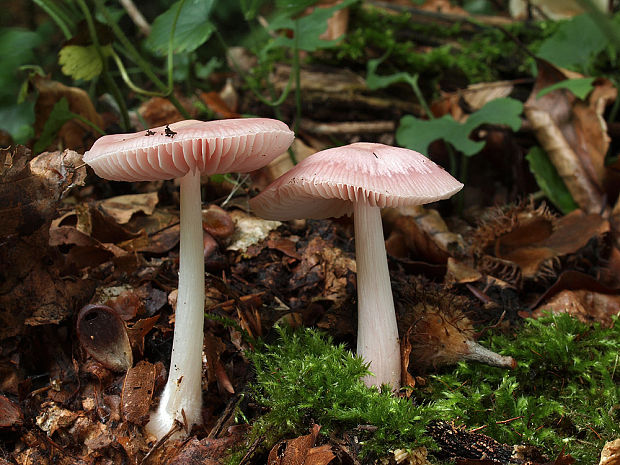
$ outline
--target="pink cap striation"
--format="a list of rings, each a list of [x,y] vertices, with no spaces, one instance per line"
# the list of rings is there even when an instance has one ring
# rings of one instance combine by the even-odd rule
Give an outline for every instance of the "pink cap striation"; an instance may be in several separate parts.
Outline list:
[[[306,218],[319,219],[353,214],[353,202],[364,202],[381,208],[424,204],[448,198],[462,189],[463,185],[442,168],[420,153],[411,150],[374,143],[356,143],[349,145],[320,151],[307,158],[279,178],[258,195],[250,200],[250,206],[257,215],[267,219],[285,220]]]
[[[248,172],[262,167],[288,149],[294,138],[294,133],[281,121],[265,118],[249,118],[208,121],[187,120],[137,133],[109,135],[99,138],[85,154],[83,160],[92,167],[97,175],[107,179],[121,181],[144,181],[176,178],[197,170],[205,174],[211,174],[233,172]]]

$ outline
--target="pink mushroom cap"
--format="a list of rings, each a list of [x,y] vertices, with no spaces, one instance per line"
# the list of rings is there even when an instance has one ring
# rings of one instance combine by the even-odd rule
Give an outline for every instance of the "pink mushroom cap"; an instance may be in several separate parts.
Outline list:
[[[187,173],[197,170],[204,174],[210,174],[234,172],[250,172],[263,166],[288,149],[294,138],[294,133],[281,121],[265,118],[248,118],[208,121],[186,120],[136,133],[108,135],[99,138],[85,154],[83,160],[92,167],[97,175],[103,178],[120,181],[145,181],[183,177]]]
[[[255,213],[266,219],[288,220],[305,218],[320,219],[353,214],[353,202],[362,201],[381,208],[425,204],[448,198],[462,189],[463,185],[442,168],[420,153],[411,150],[374,143],[355,143],[349,145],[320,151],[307,158],[276,180],[258,195],[250,200],[250,206]]]

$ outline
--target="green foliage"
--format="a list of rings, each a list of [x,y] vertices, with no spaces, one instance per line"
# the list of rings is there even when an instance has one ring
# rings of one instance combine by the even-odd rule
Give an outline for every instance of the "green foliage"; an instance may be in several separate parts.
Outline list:
[[[593,89],[593,83],[596,78],[589,77],[583,78],[567,79],[556,83],[541,90],[536,97],[539,98],[557,89],[567,89],[580,99],[584,100]]]
[[[609,42],[608,38],[589,14],[583,14],[575,17],[560,24],[555,33],[545,40],[540,46],[537,53],[538,56],[547,60],[558,66],[584,72],[588,70],[594,58],[608,46]]]
[[[55,104],[46,121],[42,132],[39,138],[33,148],[34,153],[39,153],[49,146],[58,132],[65,123],[73,119],[77,119],[90,126],[96,131],[103,135],[103,131],[88,120],[77,114],[70,111],[67,99],[63,97]]]
[[[167,53],[172,29],[176,18],[176,24],[172,45],[174,52],[179,53],[194,51],[208,40],[215,28],[209,19],[215,0],[180,0],[174,3],[168,10],[157,17],[153,23],[151,33],[146,41],[147,47],[155,52],[163,55]],[[183,1],[180,12],[179,7],[182,1]]]
[[[515,336],[491,335],[484,343],[496,351],[509,354],[520,363],[515,370],[507,372],[498,368],[461,363],[454,371],[433,377],[431,383],[418,396],[433,402],[436,408],[444,411],[444,418],[456,418],[470,428],[485,427],[483,433],[508,444],[531,444],[541,447],[548,455],[555,456],[563,449],[577,459],[577,463],[596,463],[604,442],[620,436],[620,368],[620,327],[618,318],[614,318],[613,328],[585,325],[565,313],[536,320],[529,318]]]
[[[376,73],[377,69],[387,57],[387,54],[380,58],[368,60],[367,65],[367,70],[366,83],[369,89],[374,90],[387,87],[398,82],[403,82],[409,84],[414,90],[417,86],[418,75],[412,75],[407,72],[398,72],[394,74],[386,75],[380,75]]]
[[[103,68],[103,64],[96,49],[93,45],[86,46],[74,45],[67,45],[60,50],[58,61],[64,74],[71,77],[76,80],[83,80],[88,81],[93,79],[101,74]],[[101,47],[104,55],[108,55],[111,51],[111,45]]]
[[[534,176],[539,186],[551,202],[561,211],[565,214],[574,210],[579,207],[573,199],[564,182],[558,173],[554,165],[552,164],[544,150],[539,147],[533,147],[526,156],[526,160],[528,161],[530,170]]]
[[[328,8],[314,8],[310,14],[297,18],[291,16],[297,12],[298,8],[288,8],[280,12],[269,25],[269,29],[275,31],[286,29],[291,29],[295,31],[295,37],[291,38],[281,35],[276,38],[268,47],[285,47],[291,49],[295,48],[310,52],[335,46],[340,40],[334,40],[330,41],[321,39],[319,36],[325,32],[327,28],[327,21],[333,14],[336,11],[349,6],[359,0],[346,0],[336,5]]]
[[[35,61],[34,49],[42,43],[43,39],[39,33],[19,28],[2,28],[0,32],[0,55],[2,59],[2,65],[0,69],[0,128],[8,132],[17,143],[25,143],[34,133],[32,126],[34,122],[34,102],[23,100],[18,100],[21,85],[20,72],[20,67]]]
[[[353,63],[365,67],[369,53],[380,55],[387,50],[391,50],[389,62],[385,63],[382,75],[406,72],[412,75],[419,74],[425,89],[434,89],[437,80],[449,76],[452,83],[457,82],[471,83],[496,80],[531,74],[531,61],[508,36],[496,28],[479,25],[472,34],[458,22],[450,26],[414,21],[409,13],[390,14],[364,3],[364,7],[352,8],[349,32],[343,44],[334,50],[333,60],[336,64]],[[504,27],[515,37],[525,44],[536,44],[554,30],[553,24],[543,23],[526,24],[516,23]],[[467,26],[471,31],[471,23]]]
[[[269,412],[259,419],[253,429],[253,435],[265,435],[271,444],[284,437],[306,434],[312,422],[320,424],[324,434],[353,429],[361,425],[374,425],[378,429],[370,436],[362,439],[363,451],[368,454],[384,454],[389,448],[429,442],[424,436],[425,423],[429,420],[425,409],[415,406],[410,401],[392,396],[390,392],[366,387],[360,379],[368,373],[367,367],[361,359],[353,355],[341,345],[334,345],[331,339],[314,330],[294,331],[287,328],[278,328],[279,341],[273,345],[264,345],[248,355],[256,367],[256,382],[253,387],[254,400],[269,408]]]
[[[483,148],[485,143],[481,141],[473,141],[469,137],[473,130],[484,124],[506,125],[515,131],[519,130],[521,123],[520,116],[523,106],[520,101],[509,98],[499,98],[489,102],[479,110],[470,115],[464,123],[457,122],[449,115],[431,120],[423,120],[408,114],[402,118],[396,134],[396,139],[399,144],[422,153],[427,153],[429,144],[436,140],[442,139],[453,145],[455,149],[467,156],[473,156]]]
[[[338,434],[361,425],[373,425],[378,429],[361,437],[364,454],[383,456],[389,449],[433,443],[425,436],[424,427],[431,419],[454,420],[471,428],[483,428],[484,433],[506,444],[532,444],[542,448],[545,453],[553,457],[563,450],[576,458],[578,463],[595,463],[604,442],[616,438],[620,433],[620,322],[615,316],[611,328],[586,325],[566,314],[537,319],[526,319],[522,328],[512,335],[490,334],[481,342],[496,352],[513,356],[520,363],[514,371],[462,362],[453,370],[429,377],[426,386],[413,391],[414,401],[395,398],[389,393],[365,387],[359,379],[368,372],[364,362],[316,331],[307,329],[294,332],[290,329],[278,328],[279,340],[274,344],[265,344],[249,355],[256,368],[256,381],[252,387],[253,399],[270,410],[254,423],[253,437],[264,436],[269,445],[282,438],[306,434],[313,421],[322,426],[322,432]]]

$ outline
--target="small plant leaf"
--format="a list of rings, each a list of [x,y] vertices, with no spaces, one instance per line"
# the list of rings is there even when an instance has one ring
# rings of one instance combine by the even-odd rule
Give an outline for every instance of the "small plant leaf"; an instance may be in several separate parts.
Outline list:
[[[325,40],[318,37],[325,32],[328,26],[327,22],[334,12],[349,6],[358,0],[346,0],[334,6],[327,8],[315,7],[312,13],[301,17],[297,19],[293,19],[290,15],[290,11],[296,11],[296,9],[291,10],[287,9],[284,14],[279,15],[270,24],[269,29],[275,31],[285,29],[297,30],[297,45],[298,49],[310,52],[335,46],[341,41],[339,39],[333,40]],[[295,46],[295,38],[291,38],[283,36],[279,36],[271,45],[271,47],[278,47],[282,46],[292,48]]]
[[[34,136],[34,131],[33,127],[35,120],[34,105],[34,101],[26,100],[20,103],[14,103],[10,105],[0,106],[0,128],[8,132],[16,143],[21,144],[25,144],[28,140]]]
[[[517,131],[521,125],[520,115],[523,108],[522,102],[509,98],[499,98],[489,102],[476,112],[472,113],[464,124],[457,122],[449,114],[433,120],[422,120],[409,115],[403,117],[396,134],[396,139],[399,144],[422,153],[427,153],[431,142],[441,139],[453,145],[455,149],[467,156],[473,156],[484,148],[485,142],[472,141],[469,137],[472,131],[483,124],[508,125],[512,130]]]
[[[74,118],[75,114],[70,111],[67,99],[63,97],[53,107],[48,118],[45,123],[43,130],[40,137],[35,144],[32,151],[36,154],[42,152],[45,148],[49,146],[60,129],[66,122]]]
[[[396,133],[396,141],[401,145],[424,154],[428,153],[428,147],[434,141],[441,139],[451,144],[458,150],[464,154],[470,156],[479,152],[484,146],[484,142],[476,142],[469,139],[469,130],[465,125],[457,122],[449,115],[444,115],[443,117],[431,120],[423,120],[406,114],[401,120],[400,125]]]
[[[521,128],[522,121],[520,116],[523,110],[523,105],[520,101],[510,98],[498,98],[488,102],[479,110],[471,114],[465,123],[470,132],[483,124],[507,125],[515,132]]]
[[[92,80],[100,74],[103,68],[103,64],[94,45],[85,46],[73,45],[67,45],[60,50],[58,59],[61,69],[64,74],[77,80],[81,79],[87,81]],[[111,45],[101,47],[106,56],[111,51]]]
[[[214,30],[214,25],[208,20],[214,4],[214,0],[186,0],[181,8],[175,28],[173,42],[173,51],[177,53],[190,52],[195,50],[209,39]],[[163,55],[167,53],[172,28],[179,6],[180,2],[175,2],[167,11],[157,17],[153,23],[151,33],[146,42],[147,47],[155,52]]]
[[[590,77],[582,78],[569,79],[558,82],[543,89],[536,95],[536,98],[540,98],[553,91],[559,89],[567,89],[580,99],[584,100],[593,89],[593,83],[596,78]]]
[[[578,207],[556,169],[549,159],[546,153],[539,147],[533,147],[526,156],[531,171],[541,189],[552,203],[565,214],[574,210]]]
[[[609,44],[609,40],[597,25],[590,15],[584,14],[575,17],[560,25],[556,32],[542,43],[536,55],[543,58],[560,67],[582,70],[586,70],[593,58]]]
[[[397,82],[403,82],[409,84],[414,90],[417,86],[418,75],[412,75],[406,72],[400,72],[389,75],[380,75],[376,73],[378,66],[384,61],[387,56],[387,54],[377,59],[369,60],[367,64],[367,70],[366,83],[369,89],[374,90],[387,87]]]

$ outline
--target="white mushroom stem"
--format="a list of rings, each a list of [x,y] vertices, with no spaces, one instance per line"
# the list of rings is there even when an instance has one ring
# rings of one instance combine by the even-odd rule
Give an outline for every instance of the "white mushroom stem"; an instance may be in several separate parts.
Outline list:
[[[401,369],[399,337],[392,293],[383,233],[380,209],[361,201],[355,203],[354,212],[356,259],[358,299],[358,325],[357,354],[370,364],[370,370],[375,376],[366,377],[364,381],[368,386],[388,384],[394,389],[400,388]]]
[[[189,173],[181,179],[180,190],[180,238],[179,281],[171,361],[167,383],[161,396],[158,408],[151,413],[150,420],[146,427],[148,432],[160,439],[171,430],[176,419],[189,430],[193,425],[202,423],[201,409],[202,405],[202,394],[201,385],[205,290],[204,283],[204,261],[201,204],[200,172]]]

